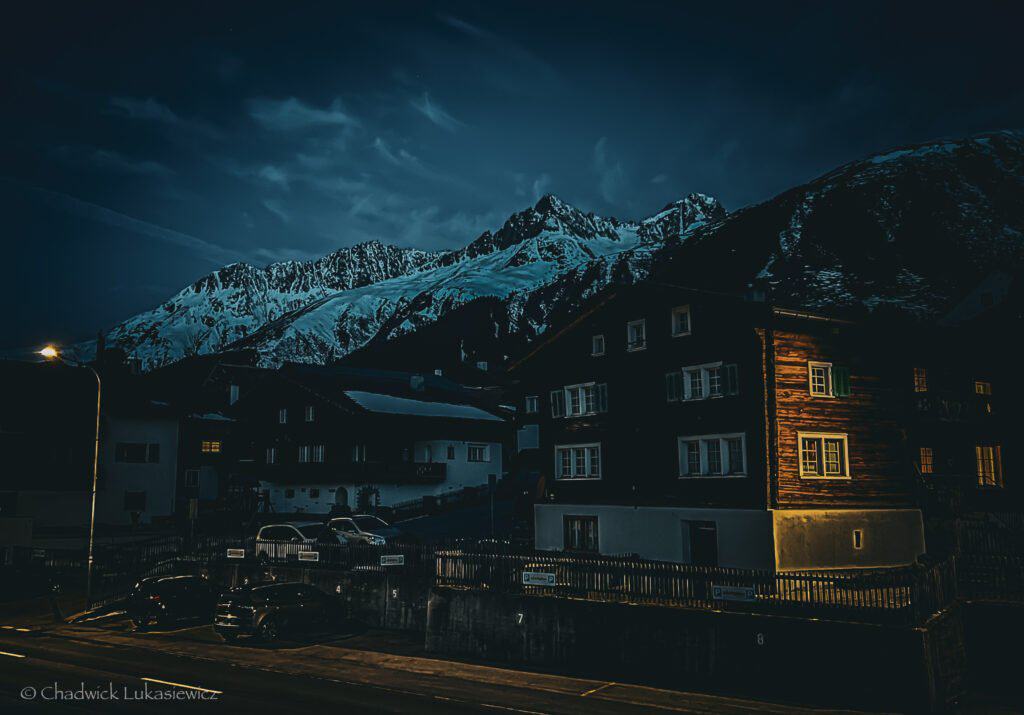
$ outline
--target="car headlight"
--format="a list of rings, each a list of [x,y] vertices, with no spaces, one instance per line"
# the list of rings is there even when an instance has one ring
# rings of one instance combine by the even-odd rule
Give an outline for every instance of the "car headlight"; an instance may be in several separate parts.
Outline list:
[[[382,546],[386,544],[386,538],[378,536],[372,536],[371,539],[371,544],[375,545]]]

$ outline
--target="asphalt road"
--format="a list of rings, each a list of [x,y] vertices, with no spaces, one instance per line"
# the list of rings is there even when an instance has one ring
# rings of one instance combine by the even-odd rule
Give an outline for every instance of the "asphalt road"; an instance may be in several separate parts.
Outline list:
[[[10,624],[0,628],[0,712],[38,711],[105,712],[165,711],[169,708],[206,708],[234,712],[455,713],[585,713],[589,715],[653,712],[708,713],[814,712],[787,705],[613,683],[430,658],[416,651],[415,645],[385,634],[354,636],[331,634],[300,643],[227,645],[208,626],[186,627],[172,631],[134,632],[123,618],[116,617],[82,625]],[[375,637],[383,650],[367,650]]]

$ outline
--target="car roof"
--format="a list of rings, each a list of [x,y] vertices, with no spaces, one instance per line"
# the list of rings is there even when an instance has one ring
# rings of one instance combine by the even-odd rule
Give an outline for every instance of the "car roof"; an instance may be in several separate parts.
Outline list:
[[[271,524],[266,524],[260,528],[264,529],[272,527],[289,526],[299,528],[309,526],[318,526],[323,525],[323,522],[315,521],[291,521],[287,522],[283,522]]]

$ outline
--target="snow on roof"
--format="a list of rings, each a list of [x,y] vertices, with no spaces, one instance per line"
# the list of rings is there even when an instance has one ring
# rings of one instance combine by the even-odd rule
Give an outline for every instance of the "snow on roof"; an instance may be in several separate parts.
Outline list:
[[[203,420],[218,421],[236,421],[232,418],[221,413],[211,412],[203,414],[195,413],[191,417]]]
[[[364,408],[372,412],[421,416],[497,421],[503,421],[500,417],[470,405],[419,400],[378,393],[359,391],[345,391],[345,395]]]

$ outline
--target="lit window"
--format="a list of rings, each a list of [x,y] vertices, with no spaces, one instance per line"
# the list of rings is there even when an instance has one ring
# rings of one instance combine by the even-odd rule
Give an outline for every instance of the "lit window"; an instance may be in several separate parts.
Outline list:
[[[978,485],[985,487],[1003,487],[1003,482],[1001,455],[1001,447],[997,445],[976,445],[976,454]]]
[[[913,384],[915,392],[926,392],[928,389],[927,372],[926,368],[916,367],[913,370]]]
[[[529,414],[533,414],[539,412],[539,401],[538,396],[527,396],[525,400],[525,412]]]
[[[222,444],[220,441],[212,440],[203,440],[201,443],[201,453],[220,453],[222,450]]]
[[[691,334],[691,327],[690,310],[689,306],[681,306],[673,309],[671,315],[671,328],[673,336],[683,336]]]
[[[646,322],[643,318],[639,320],[631,321],[627,324],[627,351],[636,351],[646,349],[646,330],[645,328]]]
[[[849,477],[847,436],[843,434],[815,434],[801,433],[799,437],[800,463],[800,477],[807,477],[844,478]]]
[[[557,479],[601,479],[601,467],[600,444],[559,445],[555,447],[555,466]]]
[[[808,362],[810,394],[813,396],[832,396],[832,367],[831,363],[817,362]]]
[[[679,452],[679,476],[689,478],[715,476],[742,476],[746,475],[745,452],[745,434],[737,434],[692,436],[678,438]]]
[[[975,393],[979,395],[988,396],[992,396],[992,387],[990,382],[984,381],[975,381]]]
[[[281,424],[286,424],[288,420],[288,412],[287,408],[280,408],[278,411],[278,422]]]
[[[596,335],[592,336],[592,356],[600,356],[605,354],[605,339],[603,334],[601,335]]]
[[[490,462],[490,450],[488,446],[484,444],[469,444],[467,450],[467,461],[472,462]]]
[[[315,418],[315,406],[311,405],[307,405],[305,408],[305,422],[313,422]]]
[[[934,474],[934,458],[933,449],[930,447],[920,447],[919,452],[919,456],[920,474]]]

